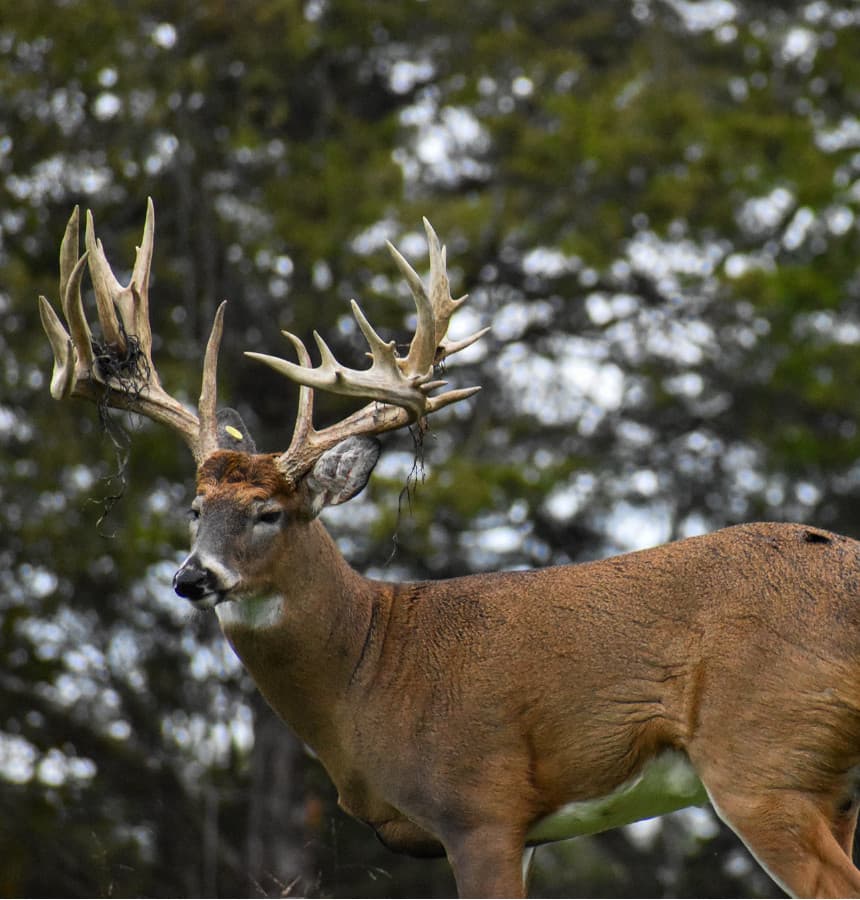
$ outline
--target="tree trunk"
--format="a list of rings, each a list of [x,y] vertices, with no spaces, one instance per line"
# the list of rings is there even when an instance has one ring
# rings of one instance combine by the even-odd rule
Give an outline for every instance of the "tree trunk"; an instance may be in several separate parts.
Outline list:
[[[305,753],[301,743],[267,706],[260,695],[256,694],[254,699],[255,725],[255,741],[252,756],[251,791],[247,839],[248,874],[256,887],[266,896],[306,895],[314,883],[314,860],[306,824],[305,795]]]

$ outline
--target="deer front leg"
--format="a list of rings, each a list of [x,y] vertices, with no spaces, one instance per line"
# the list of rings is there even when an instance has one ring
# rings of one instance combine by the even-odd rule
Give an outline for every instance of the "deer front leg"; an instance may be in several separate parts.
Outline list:
[[[449,862],[453,868],[459,897],[524,897],[523,866],[524,841],[521,833],[506,825],[484,825],[460,833],[454,838],[444,841]]]

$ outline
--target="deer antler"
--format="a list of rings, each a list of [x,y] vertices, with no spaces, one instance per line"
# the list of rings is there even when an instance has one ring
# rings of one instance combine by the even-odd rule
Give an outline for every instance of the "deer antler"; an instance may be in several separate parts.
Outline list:
[[[79,397],[140,414],[170,427],[184,438],[198,464],[217,448],[216,413],[216,381],[217,359],[223,327],[224,303],[218,308],[206,350],[198,418],[162,388],[152,358],[152,335],[149,319],[148,290],[154,238],[154,207],[149,199],[143,234],[129,285],[123,286],[116,278],[106,258],[101,242],[95,236],[91,213],[86,216],[85,253],[79,257],[79,209],[75,206],[60,248],[60,302],[68,330],[45,297],[39,296],[41,320],[54,353],[51,393],[56,399]],[[85,266],[89,267],[103,339],[95,341],[85,315],[80,290]]]
[[[282,332],[296,348],[299,364],[256,352],[246,352],[247,356],[261,361],[302,386],[295,429],[290,446],[277,460],[278,468],[288,481],[296,482],[325,451],[350,435],[379,434],[419,420],[430,413],[473,395],[480,387],[451,390],[431,397],[432,392],[447,383],[434,379],[434,367],[447,357],[471,345],[490,329],[486,328],[458,342],[446,342],[445,338],[451,316],[467,297],[455,300],[451,297],[446,268],[446,252],[429,222],[424,219],[430,254],[430,286],[429,294],[416,272],[390,242],[388,247],[411,289],[417,307],[417,326],[406,357],[397,357],[394,342],[385,342],[372,327],[355,300],[351,301],[354,316],[370,347],[371,366],[364,370],[350,369],[340,364],[320,335],[313,333],[322,361],[314,369],[304,343],[292,333]],[[313,425],[313,393],[315,389],[348,396],[371,398],[372,402],[340,422],[318,432]]]

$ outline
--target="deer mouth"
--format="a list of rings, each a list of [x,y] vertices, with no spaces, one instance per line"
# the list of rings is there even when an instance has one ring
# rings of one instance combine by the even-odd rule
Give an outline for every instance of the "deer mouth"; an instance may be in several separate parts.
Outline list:
[[[228,592],[219,590],[207,593],[198,598],[187,598],[197,610],[212,610],[221,604],[229,601],[233,599]]]
[[[233,589],[234,585],[226,586],[222,584],[216,573],[210,569],[200,565],[193,559],[188,559],[174,575],[173,588],[177,595],[189,601],[198,609],[211,609],[228,600]]]

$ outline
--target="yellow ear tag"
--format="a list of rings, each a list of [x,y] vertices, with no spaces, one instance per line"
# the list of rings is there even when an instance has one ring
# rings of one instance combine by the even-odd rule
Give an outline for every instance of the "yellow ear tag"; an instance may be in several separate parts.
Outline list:
[[[244,439],[242,433],[236,428],[232,426],[228,425],[225,428],[226,433],[233,438],[238,441],[242,441]]]

